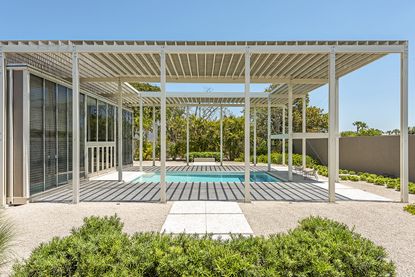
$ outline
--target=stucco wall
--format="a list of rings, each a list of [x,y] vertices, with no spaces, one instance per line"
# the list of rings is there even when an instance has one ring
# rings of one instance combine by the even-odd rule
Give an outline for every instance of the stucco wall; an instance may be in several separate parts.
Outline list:
[[[339,158],[340,168],[345,169],[399,177],[400,166],[399,159],[399,136],[377,136],[373,137],[344,137],[340,138],[339,152],[340,154]],[[327,139],[313,139],[307,141],[307,154],[311,156],[325,165],[327,165]],[[409,179],[415,182],[415,135],[409,135]],[[301,153],[301,140],[294,140],[294,153]]]

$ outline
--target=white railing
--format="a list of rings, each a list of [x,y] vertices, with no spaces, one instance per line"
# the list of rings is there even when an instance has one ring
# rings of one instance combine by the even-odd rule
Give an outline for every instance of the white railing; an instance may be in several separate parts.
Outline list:
[[[115,168],[116,164],[116,145],[114,141],[112,142],[87,142],[86,145],[85,161],[86,165],[86,171],[88,175],[96,175]]]

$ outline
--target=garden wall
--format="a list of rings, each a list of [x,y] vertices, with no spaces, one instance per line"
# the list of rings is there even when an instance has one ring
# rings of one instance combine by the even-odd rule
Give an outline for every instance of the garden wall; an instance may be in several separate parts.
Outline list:
[[[339,167],[343,169],[379,174],[388,176],[399,177],[400,167],[399,157],[400,155],[399,151],[400,145],[399,140],[399,136],[370,136],[366,137],[344,137],[340,138],[339,151]],[[324,165],[327,165],[328,152],[327,149],[327,139],[311,139],[307,141],[307,154],[319,161]],[[409,135],[409,177],[410,181],[415,182],[415,135]],[[293,147],[294,153],[302,153],[301,144],[301,140],[294,140]]]

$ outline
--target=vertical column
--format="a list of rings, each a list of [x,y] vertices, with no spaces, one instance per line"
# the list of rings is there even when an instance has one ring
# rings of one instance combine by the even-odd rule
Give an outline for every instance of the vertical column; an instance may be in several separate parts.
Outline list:
[[[267,100],[267,152],[268,150],[267,155],[268,171],[271,171],[271,98],[269,93]]]
[[[153,106],[152,118],[153,122],[152,123],[153,135],[153,139],[152,156],[152,165],[155,166],[156,147],[156,140],[157,132],[156,125],[155,106]]]
[[[6,191],[5,187],[6,183],[5,178],[6,174],[5,170],[6,158],[5,151],[6,153],[5,141],[6,143],[6,124],[5,126],[6,111],[5,107],[6,101],[6,70],[5,55],[0,46],[0,207],[4,207],[6,204],[6,196],[5,191]]]
[[[166,200],[166,181],[165,183],[166,175],[166,55],[164,49],[160,52],[160,70],[161,68],[160,77],[160,84],[161,94],[160,101],[161,105],[160,116],[161,127],[160,134],[160,202],[165,204]]]
[[[72,170],[73,202],[75,204],[79,203],[80,195],[79,196],[80,186],[80,137],[79,130],[80,132],[79,119],[79,59],[78,54],[74,46],[72,54],[72,94],[73,92],[72,101],[72,145]]]
[[[302,99],[302,130],[303,136],[305,136],[306,132],[306,98],[305,95]],[[302,167],[305,168],[306,168],[306,138],[304,137],[302,139]]]
[[[6,179],[8,183],[7,188],[8,186],[8,193],[6,193],[6,201],[9,205],[13,204],[14,198],[14,185],[13,187],[14,181],[14,141],[13,130],[14,126],[13,121],[13,103],[14,99],[13,92],[13,70],[9,70],[8,75],[8,104],[7,102],[8,107],[8,111],[7,130],[7,140],[6,146],[8,149],[7,166],[8,178]]]
[[[293,115],[292,111],[293,105],[293,100],[292,83],[288,84],[288,181],[292,181],[293,180],[293,176],[292,172],[293,166],[292,162],[293,162],[292,158],[293,146]]]
[[[336,171],[335,176],[335,181],[338,182],[340,181],[339,176],[339,140],[340,136],[339,127],[339,80],[340,79],[336,78],[336,84],[335,88],[336,98],[336,168],[335,166]]]
[[[329,56],[329,127],[328,150],[328,160],[329,198],[329,202],[335,202],[335,189],[336,167],[336,70],[335,57],[336,59],[335,51],[335,47],[332,47]]]
[[[286,130],[285,129],[286,125],[285,118],[286,118],[285,105],[282,110],[282,134],[284,135],[286,134]],[[285,138],[283,138],[282,141],[282,163],[283,165],[287,164],[285,162]]]
[[[140,115],[139,116],[139,169],[142,173],[143,169],[143,101],[141,93],[140,94],[140,101],[139,106],[140,104],[139,111]]]
[[[401,202],[407,203],[409,199],[408,190],[408,154],[409,150],[408,143],[408,46],[406,43],[404,50],[401,54],[401,69],[400,76],[401,74],[400,111],[400,180]]]
[[[190,148],[189,141],[189,133],[190,129],[189,122],[189,106],[187,106],[186,109],[186,163],[188,167],[189,165],[189,152]]]
[[[220,164],[222,167],[223,163],[223,108],[221,105],[220,110]]]
[[[257,155],[256,151],[257,145],[257,129],[256,125],[257,121],[257,115],[256,106],[254,106],[253,121],[254,129],[253,133],[254,139],[253,148],[254,146],[253,153],[253,158],[254,166],[256,166],[257,162]]]
[[[244,151],[245,167],[245,189],[244,193],[245,197],[245,202],[250,202],[250,54],[247,49],[245,56],[245,86],[244,90],[245,96],[245,147]]]
[[[122,120],[123,122],[122,104],[123,100],[122,93],[122,84],[120,78],[118,81],[118,104],[117,115],[118,135],[117,139],[118,147],[118,151],[117,155],[118,159],[118,181],[121,182],[123,181],[123,158],[122,160],[123,154],[123,142],[122,144],[123,139]]]

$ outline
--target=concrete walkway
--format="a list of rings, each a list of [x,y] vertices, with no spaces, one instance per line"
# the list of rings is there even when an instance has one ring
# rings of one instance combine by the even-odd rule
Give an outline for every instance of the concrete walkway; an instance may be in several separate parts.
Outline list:
[[[179,233],[202,234],[212,234],[215,236],[219,236],[222,238],[228,238],[230,233],[235,234],[251,235],[253,232],[238,204],[234,202],[208,201],[190,201],[186,202],[174,202],[168,215],[161,229],[161,232],[178,234]]]

